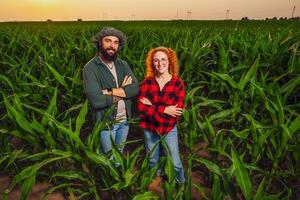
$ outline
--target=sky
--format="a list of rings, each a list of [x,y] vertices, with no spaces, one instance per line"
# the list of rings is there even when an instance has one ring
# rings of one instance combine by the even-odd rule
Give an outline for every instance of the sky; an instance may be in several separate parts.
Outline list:
[[[295,6],[294,16],[300,16],[300,0],[0,0],[0,21],[44,21],[48,19],[55,21],[73,21],[78,19],[87,20],[160,20],[183,19],[211,20],[224,19],[240,19],[247,16],[250,19],[262,19],[275,17],[291,17]]]

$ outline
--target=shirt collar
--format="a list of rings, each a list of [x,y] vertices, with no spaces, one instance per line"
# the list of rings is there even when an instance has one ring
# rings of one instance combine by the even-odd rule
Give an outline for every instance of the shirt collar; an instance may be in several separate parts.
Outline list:
[[[104,65],[106,68],[106,64],[102,61],[101,60],[98,55],[97,53],[94,57],[94,60],[97,65]],[[114,65],[115,67],[118,60],[118,57],[114,62]]]

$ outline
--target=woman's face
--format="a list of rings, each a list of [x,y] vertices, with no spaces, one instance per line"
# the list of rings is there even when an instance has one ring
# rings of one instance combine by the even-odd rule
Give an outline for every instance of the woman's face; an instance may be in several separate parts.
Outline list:
[[[153,65],[156,70],[158,73],[159,74],[169,73],[169,61],[167,55],[162,51],[158,51],[154,53],[153,60]]]

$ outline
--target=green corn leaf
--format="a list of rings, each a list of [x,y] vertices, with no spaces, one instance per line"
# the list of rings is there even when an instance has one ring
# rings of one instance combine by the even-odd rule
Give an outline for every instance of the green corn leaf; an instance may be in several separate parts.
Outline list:
[[[57,105],[56,107],[57,101],[56,103],[57,95],[57,88],[55,88],[51,99],[49,104],[45,112],[54,117],[57,111]],[[43,116],[41,123],[44,127],[45,126],[47,125],[49,121],[47,117],[45,116]]]
[[[294,92],[296,87],[299,87],[300,83],[300,76],[298,76],[290,80],[281,87],[281,93],[284,94],[284,102],[286,102],[286,99]]]
[[[45,62],[46,65],[57,81],[61,84],[68,90],[69,90],[69,87],[65,81],[63,76],[59,74],[59,72],[52,67],[49,63]]]
[[[47,195],[54,193],[54,191],[55,191],[62,188],[70,186],[74,186],[77,184],[71,183],[62,183],[64,184],[60,184],[50,188],[39,198],[42,200],[43,200],[47,199]]]
[[[225,118],[231,115],[235,110],[234,108],[231,109],[223,110],[208,117],[208,120],[211,122],[217,119]]]
[[[35,134],[33,127],[32,127],[30,122],[28,122],[24,116],[20,113],[11,105],[7,99],[7,98],[4,97],[4,101],[10,118],[16,122],[22,129],[32,134]]]
[[[290,123],[289,126],[290,134],[292,135],[297,131],[300,129],[300,116],[298,116],[295,120]]]
[[[284,110],[283,108],[281,95],[279,89],[278,85],[276,88],[275,95],[276,93],[277,104],[276,104],[278,108],[278,118],[279,124],[283,124],[284,122]]]
[[[232,160],[234,168],[234,173],[237,181],[244,195],[247,200],[250,200],[252,196],[252,186],[248,173],[238,155],[234,149],[232,147],[231,152]]]
[[[224,195],[221,189],[221,185],[219,176],[215,174],[212,176],[214,177],[213,181],[212,192],[211,196],[212,194],[212,200],[221,200]]]
[[[261,182],[258,188],[253,200],[259,200],[264,199],[263,196],[264,198],[265,188],[265,177]]]
[[[255,76],[256,74],[257,69],[260,58],[261,57],[257,57],[255,61],[254,62],[254,63],[246,74],[245,77],[243,77],[240,81],[238,85],[238,88],[242,91],[244,91],[244,89],[246,85],[251,79],[251,78]]]
[[[240,131],[238,131],[234,129],[229,130],[229,131],[239,138],[243,139],[247,139],[248,136],[250,132],[250,129],[248,128],[246,129],[244,129]]]
[[[165,154],[167,154],[165,168],[165,172],[168,178],[168,183],[172,183],[175,179],[175,176],[174,167],[170,151],[168,146],[164,139],[163,138],[162,143],[164,148],[167,153]]]
[[[85,175],[80,171],[70,170],[72,171],[60,171],[55,173],[51,176],[50,180],[57,177],[61,177],[66,179],[69,180],[75,180],[77,179],[84,182],[84,181],[88,181],[89,180],[85,177],[84,177]]]
[[[54,123],[61,132],[64,133],[70,137],[75,143],[77,147],[80,146],[80,147],[85,148],[85,147],[78,134],[76,134],[71,130],[65,127],[53,117],[47,113],[44,113],[44,114],[50,121]]]
[[[85,153],[88,157],[90,159],[97,164],[105,168],[107,167],[109,168],[109,172],[112,176],[112,177],[118,181],[121,181],[121,178],[117,170],[112,164],[110,160],[105,156],[101,154],[97,154],[88,150],[85,150]]]
[[[71,77],[65,77],[70,80],[75,84],[81,86],[83,83],[84,82],[80,79]]]
[[[132,185],[132,182],[136,174],[137,173],[132,173],[131,170],[127,170],[125,173],[124,177],[125,179],[125,186],[123,187],[129,187],[127,186]]]
[[[135,196],[134,196],[133,200],[158,200],[159,198],[154,192],[148,191],[147,192],[140,194],[139,194]]]
[[[3,162],[10,159],[10,155],[2,155],[0,158],[0,164],[1,166]],[[8,166],[8,165],[7,164],[7,166]]]
[[[213,162],[202,158],[195,158],[194,160],[203,164],[209,169],[209,171],[213,172],[213,173],[218,175],[222,177],[223,175],[222,169],[217,165]]]
[[[215,132],[213,127],[209,119],[205,116],[205,122],[207,129],[208,129],[211,136],[211,137],[215,137]]]
[[[75,134],[79,135],[80,133],[80,131],[82,126],[85,122],[85,118],[88,110],[88,101],[86,100],[82,107],[76,120],[76,123]]]
[[[110,165],[110,161],[109,160],[106,156],[99,154],[94,153],[88,150],[85,151],[85,152],[88,158],[90,159],[99,165],[103,165],[106,166]]]
[[[125,160],[123,155],[120,151],[118,147],[116,145],[112,138],[111,137],[112,149],[112,153],[114,159],[115,159],[114,163],[115,162],[119,165],[121,166],[123,173],[125,170]]]
[[[215,72],[212,72],[212,73],[220,78],[222,78],[220,79],[228,83],[232,88],[236,89],[238,88],[238,84],[227,74],[223,74]]]
[[[281,192],[277,194],[271,195],[269,195],[264,197],[264,200],[278,200],[283,198],[280,198],[282,194],[284,191]]]
[[[129,159],[126,160],[128,160],[127,167],[128,168],[132,171],[136,165],[142,151],[143,151],[144,147],[145,146],[141,146],[137,148],[131,153],[130,154]]]
[[[32,170],[28,178],[25,179],[21,186],[21,195],[20,200],[26,200],[31,190],[33,185],[35,184],[37,173],[37,169],[32,169]]]
[[[23,149],[19,149],[21,150],[15,150],[12,152],[11,153],[9,157],[9,160],[7,165],[6,168],[11,165],[11,164],[15,162],[15,161],[20,155],[23,151]]]
[[[11,82],[9,78],[1,74],[0,75],[0,80],[2,80],[7,83],[10,87],[12,89],[13,93],[15,93],[13,84]]]

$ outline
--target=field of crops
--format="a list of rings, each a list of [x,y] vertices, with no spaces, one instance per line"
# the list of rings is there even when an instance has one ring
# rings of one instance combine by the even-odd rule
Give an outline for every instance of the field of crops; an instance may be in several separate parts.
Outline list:
[[[163,187],[165,199],[192,199],[194,188],[205,199],[299,199],[300,193],[300,21],[279,21],[175,21],[161,22],[157,21],[143,22],[82,22],[6,23],[0,24],[0,173],[13,176],[10,187],[1,196],[4,200],[8,193],[16,187],[20,188],[22,195],[21,199],[26,199],[33,185],[38,181],[46,182],[52,185],[46,194],[58,191],[73,199],[104,199],[105,194],[113,199],[119,197],[123,199],[158,199],[157,194],[149,191],[147,187],[155,175],[155,171],[148,168],[148,162],[143,143],[142,131],[138,127],[138,113],[132,121],[125,155],[121,155],[115,148],[112,152],[122,166],[116,167],[100,150],[98,133],[108,121],[104,121],[93,128],[88,102],[83,94],[82,75],[82,67],[96,54],[90,39],[104,26],[113,26],[123,31],[128,36],[128,43],[120,53],[120,57],[129,63],[139,81],[142,81],[145,73],[145,55],[151,47],[167,46],[176,50],[180,63],[180,74],[186,85],[186,106],[179,128],[180,147],[187,178],[186,188],[176,186],[171,160],[167,156],[163,159],[165,178]],[[196,175],[202,175],[203,184],[195,184],[192,178]]]

